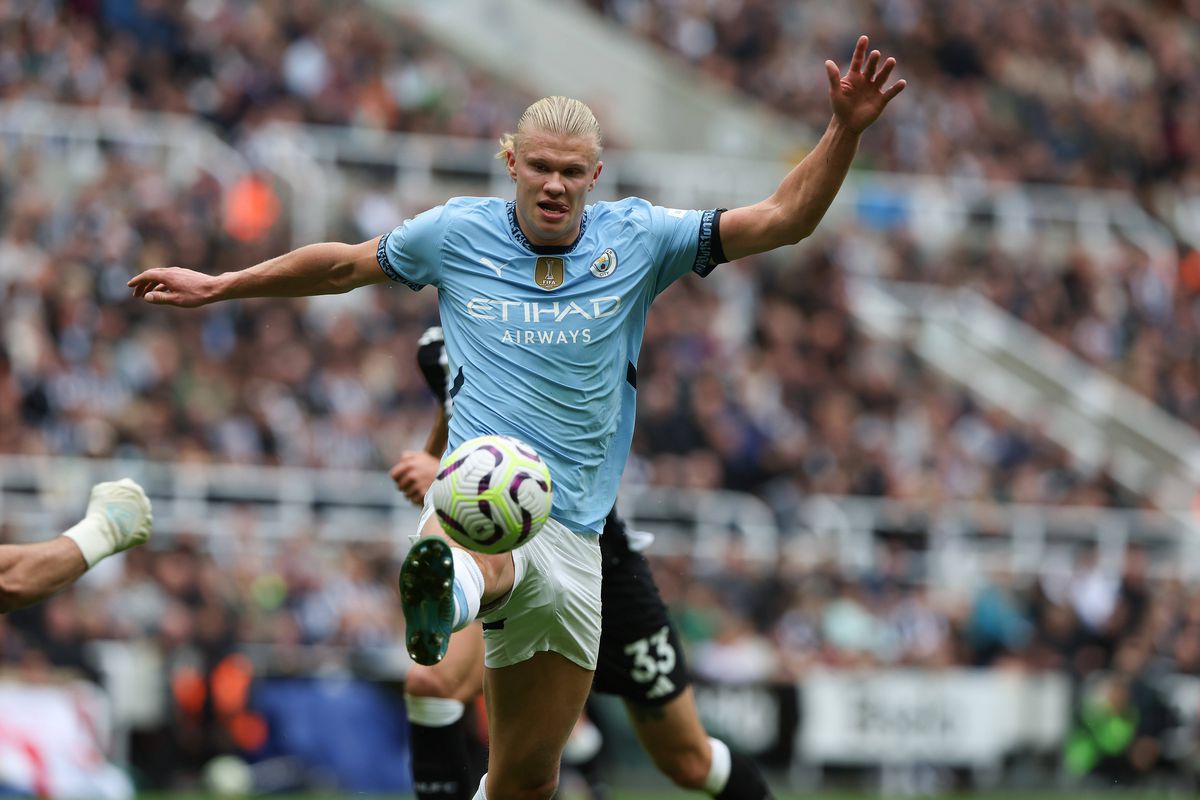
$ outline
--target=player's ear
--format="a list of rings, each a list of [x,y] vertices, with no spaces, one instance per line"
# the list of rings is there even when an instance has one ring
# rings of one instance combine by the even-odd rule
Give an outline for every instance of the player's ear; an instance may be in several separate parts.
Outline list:
[[[515,181],[517,180],[516,169],[516,158],[514,149],[510,148],[506,151],[506,167],[511,180]]]
[[[602,171],[604,165],[602,161],[598,161],[595,168],[589,189],[590,192],[593,188],[594,189]]]

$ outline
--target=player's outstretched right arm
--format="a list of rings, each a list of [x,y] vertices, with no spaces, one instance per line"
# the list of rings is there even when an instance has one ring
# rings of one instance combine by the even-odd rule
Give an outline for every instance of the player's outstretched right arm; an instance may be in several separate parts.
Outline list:
[[[151,504],[141,486],[130,478],[100,483],[93,487],[85,518],[60,536],[50,541],[17,545],[0,545],[0,614],[29,605],[54,593],[73,582],[103,558],[146,542],[152,533]]]
[[[308,245],[248,268],[215,276],[180,267],[154,268],[142,272],[127,282],[136,296],[154,304],[194,307],[222,300],[257,297],[294,297],[342,293],[358,287],[387,280],[377,261],[378,238],[354,245],[333,242]]]

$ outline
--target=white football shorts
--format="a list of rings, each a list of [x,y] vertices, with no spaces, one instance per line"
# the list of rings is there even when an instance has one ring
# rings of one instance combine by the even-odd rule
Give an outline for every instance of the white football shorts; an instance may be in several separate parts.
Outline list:
[[[479,618],[482,622],[485,646],[485,665],[489,668],[499,668],[520,663],[543,651],[555,652],[586,669],[596,670],[601,630],[601,556],[598,535],[575,533],[552,517],[533,538],[513,551],[515,578],[513,591],[496,606],[482,609]],[[433,512],[432,497],[427,493],[417,530],[421,531]]]

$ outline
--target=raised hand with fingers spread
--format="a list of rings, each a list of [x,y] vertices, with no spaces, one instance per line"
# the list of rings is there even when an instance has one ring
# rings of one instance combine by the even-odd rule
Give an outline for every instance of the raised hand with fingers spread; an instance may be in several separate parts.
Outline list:
[[[881,54],[878,50],[867,51],[870,39],[865,34],[858,39],[847,74],[841,77],[837,64],[831,60],[824,61],[830,88],[830,97],[835,117],[852,132],[861,132],[876,120],[890,101],[906,87],[906,81],[899,80],[886,89],[884,87],[896,64],[896,60],[889,56],[880,66]]]

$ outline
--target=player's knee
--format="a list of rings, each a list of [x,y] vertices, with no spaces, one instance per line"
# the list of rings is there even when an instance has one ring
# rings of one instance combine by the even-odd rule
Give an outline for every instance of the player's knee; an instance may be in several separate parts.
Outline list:
[[[652,754],[657,767],[666,776],[679,787],[689,789],[699,789],[703,787],[708,776],[710,765],[710,756],[698,742],[697,745],[678,748]]]
[[[414,663],[405,677],[405,694],[417,697],[452,698],[455,690],[438,670]]]

